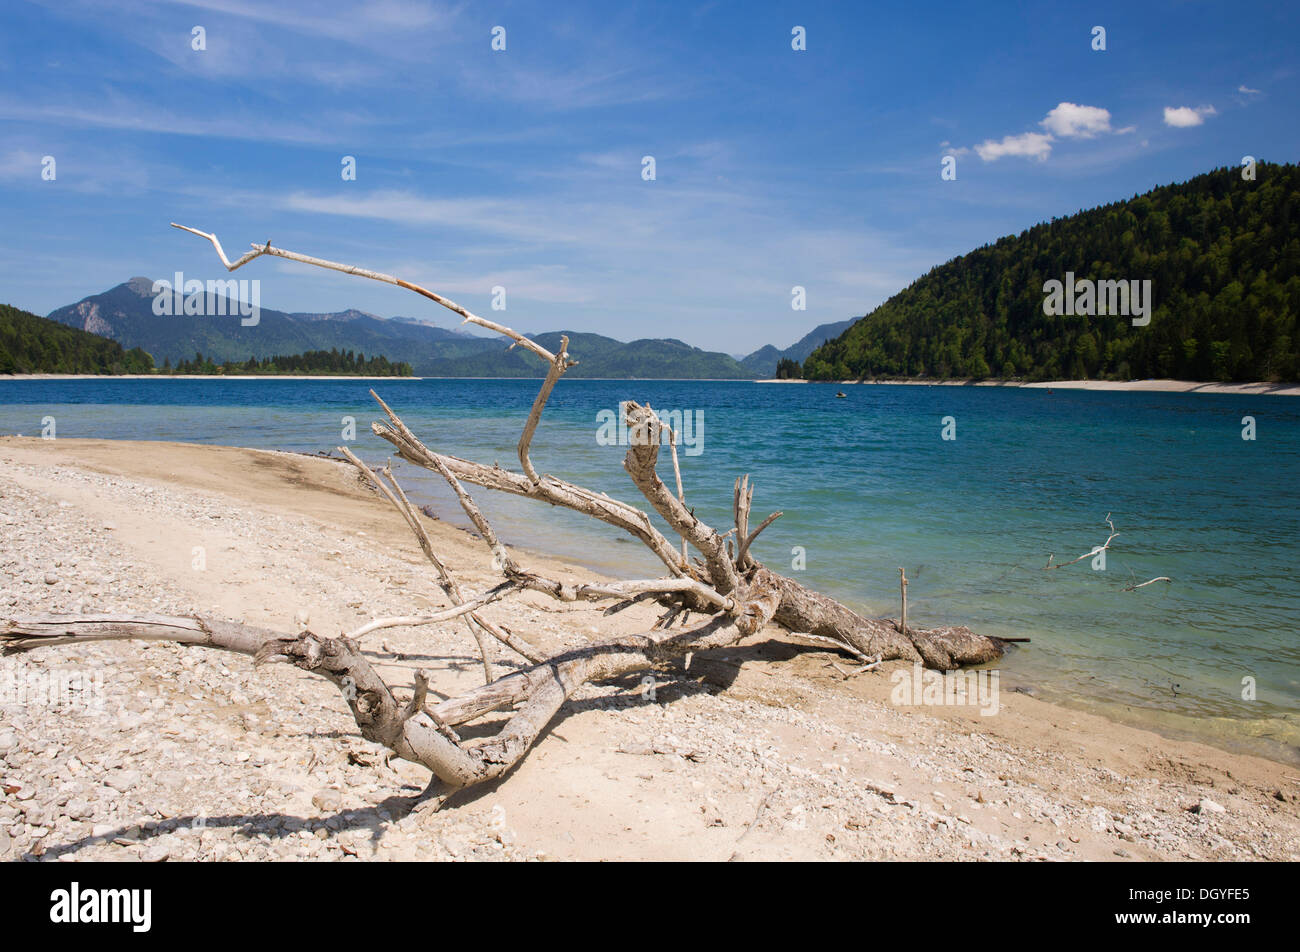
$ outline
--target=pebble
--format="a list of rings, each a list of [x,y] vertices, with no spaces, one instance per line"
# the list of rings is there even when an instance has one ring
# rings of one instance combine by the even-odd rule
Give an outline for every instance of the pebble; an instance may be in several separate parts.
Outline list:
[[[312,802],[322,813],[337,813],[342,807],[342,795],[340,791],[329,789],[320,789],[313,795]]]

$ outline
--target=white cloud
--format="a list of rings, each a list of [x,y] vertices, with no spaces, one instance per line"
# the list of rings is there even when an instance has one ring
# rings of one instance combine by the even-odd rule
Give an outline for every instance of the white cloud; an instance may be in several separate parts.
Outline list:
[[[1004,137],[1001,141],[988,140],[975,146],[975,151],[984,162],[990,162],[1006,156],[1024,157],[1045,161],[1051,151],[1052,136],[1048,134],[1027,132],[1020,135]]]
[[[1206,116],[1212,116],[1217,114],[1213,106],[1202,106],[1194,109],[1190,107],[1164,107],[1164,124],[1176,128],[1184,128],[1202,125]]]
[[[1029,132],[1004,137],[1001,141],[989,139],[975,146],[974,150],[984,161],[990,162],[1006,156],[1021,157],[1045,161],[1051,153],[1053,143],[1061,139],[1090,139],[1103,134],[1123,135],[1135,131],[1135,125],[1116,129],[1111,127],[1111,114],[1108,109],[1062,101],[1039,123],[1047,132]]]
[[[1091,138],[1100,133],[1112,132],[1110,124],[1111,114],[1104,108],[1061,102],[1039,123],[1052,135],[1064,138]]]

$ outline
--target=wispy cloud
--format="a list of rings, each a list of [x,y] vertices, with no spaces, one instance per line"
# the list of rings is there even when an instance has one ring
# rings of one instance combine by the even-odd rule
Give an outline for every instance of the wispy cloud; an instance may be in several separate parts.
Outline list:
[[[267,200],[284,210],[372,220],[411,226],[452,228],[483,231],[505,238],[558,242],[574,240],[567,230],[556,221],[537,220],[537,216],[529,213],[535,204],[529,201],[488,198],[431,198],[408,191],[392,190],[376,190],[347,195],[323,193],[294,192],[282,197],[266,196]]]
[[[165,110],[119,96],[109,96],[102,102],[90,105],[33,104],[30,100],[21,102],[10,98],[0,99],[0,119],[81,128],[95,127],[131,132],[160,133],[214,138],[313,145],[342,142],[349,129],[354,142],[359,133],[355,130],[365,120],[353,114],[336,113],[326,121],[302,122],[249,114],[203,114]]]
[[[43,153],[25,149],[16,149],[0,154],[0,181],[11,183],[39,184],[41,180]]]
[[[437,30],[449,28],[464,7],[460,5],[445,5],[415,0],[365,0],[361,2],[324,2],[298,5],[236,0],[171,0],[169,5],[189,8],[203,13],[255,22],[303,35],[324,37],[351,44],[367,46],[378,36],[410,35],[413,30],[436,35]],[[158,4],[134,2],[129,5],[139,16]],[[59,0],[60,5],[93,8],[97,4],[84,2],[72,4]]]

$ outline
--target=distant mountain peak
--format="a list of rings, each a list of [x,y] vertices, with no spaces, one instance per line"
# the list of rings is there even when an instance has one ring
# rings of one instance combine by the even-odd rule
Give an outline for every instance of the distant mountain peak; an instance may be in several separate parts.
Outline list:
[[[857,318],[850,318],[842,321],[823,324],[816,327],[792,345],[784,349],[779,349],[772,345],[766,345],[745,357],[740,361],[743,366],[762,377],[774,376],[779,360],[788,358],[801,363],[825,341],[836,339],[856,322]]]

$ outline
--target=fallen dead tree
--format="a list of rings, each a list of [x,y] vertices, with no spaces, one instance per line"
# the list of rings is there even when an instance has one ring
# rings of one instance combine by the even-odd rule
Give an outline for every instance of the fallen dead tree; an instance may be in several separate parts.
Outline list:
[[[183,228],[209,240],[230,272],[265,254],[402,286],[445,306],[470,322],[500,333],[545,361],[549,368],[516,445],[520,472],[477,463],[430,450],[372,390],[387,419],[371,426],[403,459],[440,474],[485,543],[500,582],[478,593],[466,592],[436,551],[418,513],[387,467],[377,472],[345,447],[339,451],[406,520],[448,600],[448,607],[420,615],[378,618],[349,634],[331,638],[308,630],[290,634],[202,617],[84,615],[44,615],[9,619],[0,626],[0,645],[6,655],[48,646],[121,639],[163,640],[252,656],[255,663],[284,662],[327,678],[339,687],[363,736],[433,773],[426,799],[436,804],[458,789],[501,776],[519,762],[565,703],[583,684],[650,670],[692,653],[731,645],[771,624],[842,650],[869,667],[896,658],[943,670],[996,660],[1008,641],[980,635],[965,627],[918,628],[892,619],[864,617],[831,598],[766,568],[752,553],[755,540],[781,513],[773,513],[751,529],[749,523],[754,491],[746,476],[735,481],[732,527],[721,533],[698,519],[686,504],[676,452],[677,437],[648,404],[626,403],[621,408],[632,438],[623,465],[638,491],[678,541],[660,531],[646,510],[535,470],[529,448],[554,385],[573,364],[563,337],[557,354],[507,327],[479,317],[430,290],[394,277],[261,244],[232,263],[214,235]],[[516,495],[582,512],[638,539],[663,563],[667,573],[657,578],[617,582],[567,583],[531,572],[506,549],[468,491],[467,485]],[[366,635],[382,628],[462,623],[478,644],[486,678],[482,687],[436,703],[428,702],[429,672],[419,671],[409,697],[402,701],[372,667],[361,646]],[[655,602],[665,610],[658,622],[644,632],[596,641],[550,655],[484,617],[482,608],[527,590],[561,601],[605,604],[607,615],[641,602]],[[504,708],[513,711],[493,736],[463,741],[456,728]],[[527,663],[497,678],[490,648],[496,642]],[[676,486],[670,490],[657,472],[662,447],[670,450]]]

